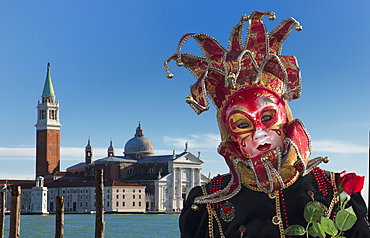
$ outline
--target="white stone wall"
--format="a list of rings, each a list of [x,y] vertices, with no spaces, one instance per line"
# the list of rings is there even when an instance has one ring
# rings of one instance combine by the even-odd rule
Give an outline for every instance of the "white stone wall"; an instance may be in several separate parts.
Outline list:
[[[145,187],[141,186],[130,186],[124,187],[120,186],[104,187],[104,204],[106,212],[145,212]],[[55,212],[56,206],[56,196],[65,196],[65,212],[72,212],[89,213],[96,210],[95,193],[95,187],[65,187],[63,188],[51,188],[48,192],[48,210],[51,212]]]
[[[21,195],[21,212],[30,212],[31,210],[31,189],[26,189],[28,190],[22,190]]]
[[[107,188],[105,193],[106,207],[106,211],[119,212],[145,212],[146,205],[145,202],[145,187],[111,187],[111,189]],[[110,202],[109,207],[107,206],[107,202]]]
[[[48,213],[48,209],[47,205],[48,199],[48,189],[45,187],[34,187],[31,189],[22,189],[21,194],[21,212],[24,213],[44,213],[44,214]],[[8,198],[9,200],[7,204],[7,208],[9,211],[10,207],[10,204],[11,194]],[[12,192],[9,189],[10,193]]]
[[[31,210],[28,212],[35,213],[44,213],[42,214],[48,213],[47,206],[47,195],[48,189],[45,187],[33,187],[31,190]],[[22,204],[21,207],[23,207]]]

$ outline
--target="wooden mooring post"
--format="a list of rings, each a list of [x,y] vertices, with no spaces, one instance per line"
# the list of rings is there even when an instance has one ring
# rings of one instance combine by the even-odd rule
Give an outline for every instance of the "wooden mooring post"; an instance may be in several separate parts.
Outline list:
[[[96,209],[95,230],[95,238],[104,238],[105,225],[104,218],[104,190],[103,177],[104,179],[103,173],[103,169],[95,169],[95,175],[96,203]]]
[[[19,238],[20,236],[20,213],[21,193],[21,187],[19,186],[16,186],[12,187],[11,203],[10,214],[10,221],[9,238]]]
[[[56,199],[56,225],[55,238],[64,238],[64,205],[65,197],[63,196],[57,196]]]
[[[3,238],[4,236],[5,216],[5,212],[6,206],[5,202],[7,201],[5,200],[6,194],[6,190],[2,190],[1,192],[0,190],[0,238]]]

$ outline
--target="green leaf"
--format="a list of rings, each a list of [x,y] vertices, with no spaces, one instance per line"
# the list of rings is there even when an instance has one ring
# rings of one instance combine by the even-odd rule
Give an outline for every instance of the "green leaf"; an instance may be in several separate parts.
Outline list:
[[[340,207],[341,209],[345,209],[345,208],[347,204],[351,199],[351,197],[347,194],[348,193],[344,191],[340,193],[339,197],[340,203]]]
[[[305,207],[304,212],[304,216],[305,220],[309,223],[313,223],[318,221],[321,217],[323,213],[323,209],[319,203],[317,202],[315,202]]]
[[[341,210],[337,213],[335,221],[335,223],[339,229],[339,230],[344,231],[346,231],[350,229],[355,223],[357,219],[356,215],[355,215],[352,213],[353,211],[352,207],[350,207],[344,210]],[[348,209],[350,210],[348,211],[347,209]]]
[[[313,223],[312,226],[310,226],[308,230],[309,234],[310,235],[314,237],[325,238],[325,236],[326,236],[324,231],[323,230],[322,225],[319,223]]]
[[[345,210],[349,212],[355,216],[356,216],[356,214],[353,209],[351,205],[350,207],[346,208]]]
[[[306,232],[304,227],[300,225],[292,225],[290,226],[286,229],[285,230],[282,235],[288,235],[297,236],[301,236],[305,234]]]
[[[332,236],[336,236],[338,233],[339,232],[335,225],[333,221],[328,218],[324,217],[322,217],[320,222],[324,231],[328,234]]]

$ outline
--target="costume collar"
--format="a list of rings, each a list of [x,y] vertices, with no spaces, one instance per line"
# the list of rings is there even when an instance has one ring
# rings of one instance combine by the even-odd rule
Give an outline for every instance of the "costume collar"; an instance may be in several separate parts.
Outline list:
[[[200,204],[217,203],[231,198],[237,194],[241,189],[242,185],[254,190],[267,193],[271,193],[277,190],[286,188],[295,182],[299,175],[304,176],[310,172],[316,166],[323,161],[322,156],[308,161],[311,151],[311,139],[302,121],[296,118],[287,125],[287,137],[284,142],[287,149],[283,151],[278,147],[260,156],[261,163],[257,167],[252,164],[251,159],[246,159],[235,146],[231,140],[224,140],[219,146],[218,152],[225,158],[226,162],[230,169],[231,179],[226,187],[214,193],[195,198],[195,203]]]

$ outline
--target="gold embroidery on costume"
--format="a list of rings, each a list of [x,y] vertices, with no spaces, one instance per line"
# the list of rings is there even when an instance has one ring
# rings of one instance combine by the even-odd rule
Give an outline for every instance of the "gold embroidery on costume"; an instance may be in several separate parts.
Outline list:
[[[221,238],[225,238],[224,234],[223,233],[222,226],[216,212],[212,209],[211,204],[207,204],[206,206],[208,215],[208,226],[209,236],[210,238],[214,238],[214,224],[213,219],[215,219],[218,227],[220,236]],[[201,187],[203,194],[203,195],[207,195],[206,187],[203,185]]]
[[[337,204],[339,201],[339,199],[337,195],[338,191],[336,182],[335,177],[335,173],[331,171],[327,171],[330,173],[330,179],[332,184],[333,194],[332,200],[330,204],[328,209],[327,216],[329,218],[331,214],[335,204]]]
[[[288,180],[289,180],[294,176],[295,176],[297,172],[294,166],[298,160],[297,159],[297,154],[295,150],[294,149],[290,149],[287,155],[286,161],[281,167],[280,171],[280,175],[285,184]],[[240,173],[241,177],[241,181],[244,186],[249,187],[248,185],[256,186],[256,180],[253,173],[251,169],[249,169],[246,165],[242,163],[238,163],[237,165],[237,169]]]

